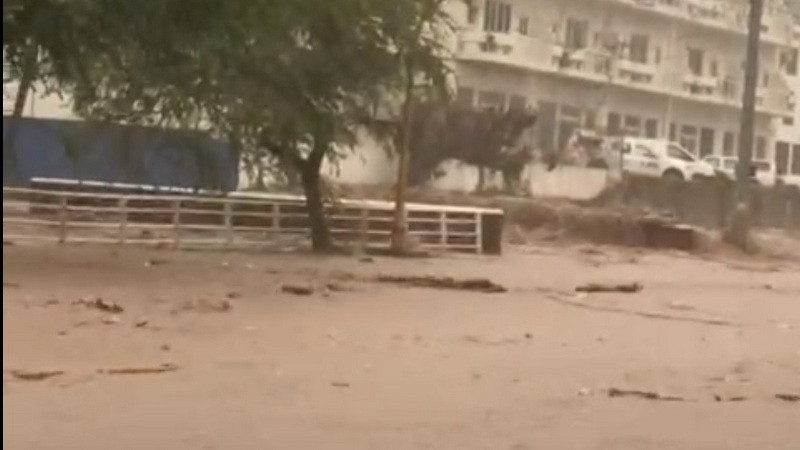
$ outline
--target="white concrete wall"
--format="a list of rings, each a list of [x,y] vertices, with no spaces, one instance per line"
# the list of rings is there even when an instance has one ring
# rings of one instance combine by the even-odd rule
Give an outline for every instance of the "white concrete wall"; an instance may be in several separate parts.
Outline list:
[[[550,171],[544,165],[536,163],[529,166],[526,170],[525,176],[529,191],[534,197],[547,198],[558,198],[574,200],[587,200],[598,196],[609,183],[609,172],[601,169],[567,166],[560,166]]]
[[[362,184],[371,185],[391,184],[396,177],[397,167],[396,160],[390,156],[385,147],[365,132],[359,132],[358,137],[359,144],[356,148],[340,150],[344,157],[335,161],[324,161],[322,169],[323,174],[337,181],[357,185]]]
[[[36,93],[44,91],[42,86],[35,86],[35,91],[29,92],[22,116],[49,119],[78,119],[78,117],[73,113],[68,99],[62,99],[57,95],[53,94],[47,95],[43,95]],[[17,87],[15,83],[4,84],[3,91],[3,111],[4,115],[11,114],[17,91]]]

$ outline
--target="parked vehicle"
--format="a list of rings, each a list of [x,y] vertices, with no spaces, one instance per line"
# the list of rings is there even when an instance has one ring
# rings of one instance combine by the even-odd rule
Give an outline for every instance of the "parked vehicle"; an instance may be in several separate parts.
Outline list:
[[[751,164],[750,176],[754,182],[762,186],[775,186],[777,177],[775,168],[773,164],[767,161],[759,160],[753,160]],[[703,160],[714,168],[716,172],[732,180],[736,180],[736,169],[738,165],[738,158],[727,156],[709,155]]]
[[[677,143],[666,140],[624,137],[622,141],[621,151],[622,155],[622,169],[632,175],[661,178],[674,181],[685,181],[707,179],[715,175],[715,169],[706,162],[699,160],[691,153]]]
[[[800,190],[800,175],[787,174],[778,177],[781,183],[786,186],[792,186],[796,189]]]

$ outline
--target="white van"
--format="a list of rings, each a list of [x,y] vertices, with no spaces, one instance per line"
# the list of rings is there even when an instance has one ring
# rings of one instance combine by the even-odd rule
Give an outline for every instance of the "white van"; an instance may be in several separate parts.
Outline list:
[[[770,187],[776,184],[777,177],[774,165],[767,161],[759,160],[753,160],[751,164],[754,173],[751,177],[758,185]],[[718,172],[732,180],[736,180],[736,168],[738,164],[738,158],[734,157],[726,156],[709,155],[703,159],[712,166]]]
[[[622,169],[626,172],[634,175],[661,178],[676,181],[687,181],[711,178],[715,176],[715,169],[706,162],[700,160],[677,143],[666,140],[624,137],[622,141]]]

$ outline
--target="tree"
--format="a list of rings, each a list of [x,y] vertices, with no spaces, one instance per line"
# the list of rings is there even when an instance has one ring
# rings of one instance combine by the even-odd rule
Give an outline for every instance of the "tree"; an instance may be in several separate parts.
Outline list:
[[[298,172],[305,192],[314,250],[329,250],[333,244],[325,221],[319,171],[324,159],[355,143],[354,134],[378,97],[391,90],[403,68],[398,50],[410,41],[408,31],[417,27],[420,10],[403,2],[378,0],[161,0],[157,2],[133,2],[121,0],[49,0],[53,8],[69,4],[73,23],[68,27],[77,51],[56,54],[58,66],[67,65],[72,70],[48,73],[62,90],[72,93],[76,110],[82,116],[118,122],[175,127],[203,128],[228,139],[246,155],[265,151]],[[426,39],[414,47],[418,59],[431,59],[438,48]],[[24,10],[47,0],[20,0]]]
[[[392,25],[393,44],[400,67],[396,86],[402,99],[401,111],[394,137],[395,149],[398,156],[398,169],[395,192],[395,207],[391,241],[391,249],[397,253],[405,253],[408,247],[407,242],[408,232],[406,218],[405,198],[408,183],[413,112],[416,104],[422,99],[430,97],[447,97],[447,76],[449,72],[444,59],[449,57],[446,42],[453,29],[449,16],[445,9],[446,0],[413,0],[405,2],[395,2],[396,11],[394,17],[407,17],[409,21],[398,21]]]
[[[478,167],[481,172],[485,169],[502,172],[508,188],[513,189],[513,185],[519,182],[521,171],[525,164],[530,161],[530,148],[526,145],[519,145],[521,135],[535,124],[536,112],[532,109],[514,108],[502,111],[494,108],[478,109],[450,103],[434,102],[425,102],[416,108],[412,125],[411,142],[411,161],[410,180],[413,185],[419,185],[428,180],[432,173],[441,162],[447,159],[454,159]],[[480,176],[476,190],[480,191],[483,187]]]

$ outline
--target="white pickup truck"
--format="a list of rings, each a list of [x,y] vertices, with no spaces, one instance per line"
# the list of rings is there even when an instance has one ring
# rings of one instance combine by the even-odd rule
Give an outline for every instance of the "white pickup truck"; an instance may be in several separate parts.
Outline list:
[[[661,178],[676,181],[687,181],[711,178],[715,176],[715,169],[707,163],[698,159],[688,151],[678,144],[667,140],[626,137],[622,139],[622,169],[626,172],[633,175]]]

